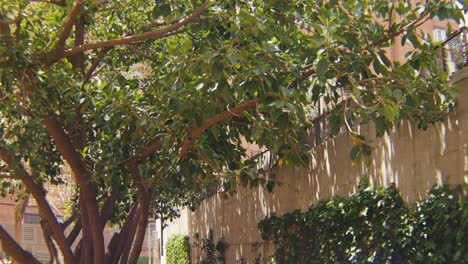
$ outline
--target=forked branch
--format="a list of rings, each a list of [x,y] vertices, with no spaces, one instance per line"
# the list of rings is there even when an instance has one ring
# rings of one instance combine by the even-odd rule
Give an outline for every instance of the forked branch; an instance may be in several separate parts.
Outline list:
[[[413,27],[418,27],[420,26],[430,18],[430,12],[431,11],[427,10],[425,12],[421,14],[418,18],[414,20],[400,29],[394,32],[392,32],[388,35],[370,44],[370,46],[375,47],[380,45],[402,34],[406,31]]]
[[[67,17],[63,26],[62,27],[62,31],[57,42],[56,49],[56,53],[61,54],[65,49],[65,45],[66,41],[69,36],[75,22],[75,21],[79,14],[81,7],[84,2],[84,0],[76,0],[74,5],[70,11]]]

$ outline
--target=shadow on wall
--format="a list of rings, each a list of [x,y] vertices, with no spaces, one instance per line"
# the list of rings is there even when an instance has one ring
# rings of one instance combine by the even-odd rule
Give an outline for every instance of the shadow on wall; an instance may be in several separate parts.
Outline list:
[[[454,84],[460,88],[456,110],[449,114],[444,121],[430,127],[425,131],[417,129],[414,124],[405,123],[391,133],[379,139],[375,138],[375,130],[372,124],[357,128],[372,141],[373,151],[373,159],[369,167],[365,165],[353,166],[349,156],[353,143],[347,135],[341,135],[318,146],[312,150],[312,161],[309,168],[284,167],[277,173],[280,183],[271,194],[261,187],[250,190],[240,189],[237,194],[226,199],[221,193],[207,198],[196,211],[189,215],[189,233],[191,237],[197,232],[202,239],[212,228],[214,241],[223,239],[227,247],[225,254],[226,263],[270,263],[274,245],[263,242],[256,224],[273,212],[279,215],[297,209],[305,210],[320,199],[325,199],[338,195],[345,196],[355,192],[360,179],[364,176],[374,185],[385,186],[395,182],[405,200],[412,202],[419,200],[433,184],[440,183],[456,184],[468,181],[468,104],[462,102],[468,102],[468,67],[454,75]],[[192,254],[193,263],[199,263],[202,257],[200,247],[194,247]]]

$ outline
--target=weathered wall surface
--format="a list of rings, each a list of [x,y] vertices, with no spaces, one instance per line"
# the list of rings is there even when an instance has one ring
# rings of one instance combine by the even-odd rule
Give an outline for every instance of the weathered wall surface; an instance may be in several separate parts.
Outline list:
[[[227,246],[226,255],[226,264],[237,263],[241,258],[248,263],[269,263],[272,246],[264,243],[257,228],[257,223],[273,212],[280,215],[295,209],[305,210],[320,199],[325,199],[335,195],[347,195],[354,192],[361,177],[366,176],[373,185],[385,186],[395,181],[404,199],[413,202],[422,197],[431,186],[442,182],[452,184],[468,182],[468,102],[468,67],[454,75],[453,82],[460,90],[456,110],[449,114],[444,121],[430,127],[425,131],[417,129],[414,124],[406,123],[392,133],[376,140],[373,125],[360,127],[361,131],[369,138],[373,138],[373,158],[371,166],[353,166],[349,156],[353,143],[349,136],[343,135],[323,143],[312,151],[313,163],[307,168],[284,167],[279,173],[279,179],[282,184],[274,189],[272,194],[261,188],[250,190],[241,190],[233,197],[225,199],[222,194],[215,195],[205,200],[197,210],[189,215],[189,233],[191,237],[196,233],[205,238],[209,229],[213,230],[215,242],[222,238]],[[200,247],[193,246],[193,263],[198,263],[200,259]]]

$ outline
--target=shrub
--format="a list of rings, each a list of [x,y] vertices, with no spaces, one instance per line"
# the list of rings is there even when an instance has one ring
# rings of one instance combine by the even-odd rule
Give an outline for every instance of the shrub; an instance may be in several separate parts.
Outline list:
[[[361,186],[357,193],[346,198],[336,197],[327,201],[321,201],[304,213],[297,210],[279,217],[273,214],[258,224],[264,240],[273,240],[275,244],[275,258],[278,263],[462,263],[468,263],[468,198],[464,196],[461,188],[450,189],[446,186],[434,187],[423,201],[419,202],[416,206],[405,203],[394,185],[385,189]]]
[[[189,237],[185,235],[174,235],[169,238],[166,249],[166,258],[167,264],[186,264],[190,263],[190,248]]]

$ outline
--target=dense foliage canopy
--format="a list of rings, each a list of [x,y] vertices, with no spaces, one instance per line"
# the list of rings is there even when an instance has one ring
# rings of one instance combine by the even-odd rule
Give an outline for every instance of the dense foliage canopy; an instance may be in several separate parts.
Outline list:
[[[402,1],[371,0],[363,1],[269,0],[265,1],[131,0],[116,1],[100,0],[0,0],[0,167],[3,185],[16,194],[21,186],[9,182],[15,178],[34,197],[53,240],[68,263],[96,263],[135,262],[140,252],[148,217],[170,217],[175,214],[174,207],[196,203],[197,193],[220,176],[224,177],[225,190],[234,191],[238,184],[254,186],[273,182],[267,167],[258,171],[254,157],[245,148],[246,143],[252,143],[262,151],[272,151],[283,164],[290,162],[306,163],[308,159],[307,147],[300,139],[312,124],[310,120],[324,104],[341,108],[330,120],[330,126],[337,129],[346,125],[358,144],[354,157],[369,153],[369,148],[349,124],[352,120],[375,121],[378,136],[407,118],[416,121],[423,127],[439,118],[453,102],[455,92],[432,58],[434,52],[432,42],[419,34],[418,26],[432,18],[460,20],[463,15],[454,0],[430,1],[414,5]],[[70,219],[62,224],[57,221],[47,200],[45,188],[48,184],[62,184],[67,181],[61,171],[65,163],[71,168],[76,205],[69,214]],[[36,260],[16,245],[0,224],[0,239],[6,253],[32,264]],[[386,55],[386,48],[399,42],[414,47],[406,62],[391,62]],[[122,229],[113,239],[106,251],[102,233],[107,223],[119,223]],[[74,250],[70,246],[81,230],[82,243]],[[69,236],[63,233],[68,224],[73,228]]]

